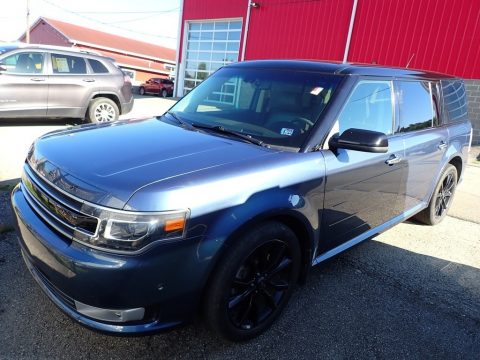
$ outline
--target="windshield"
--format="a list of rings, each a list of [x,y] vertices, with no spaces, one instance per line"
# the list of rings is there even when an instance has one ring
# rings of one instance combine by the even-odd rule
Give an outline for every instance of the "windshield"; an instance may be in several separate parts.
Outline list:
[[[272,69],[251,69],[228,67],[219,70],[198,86],[176,104],[170,111],[176,114],[188,123],[213,127],[221,127],[228,130],[248,135],[269,145],[284,147],[300,148],[330,100],[341,78],[340,76],[320,74],[320,73]]]

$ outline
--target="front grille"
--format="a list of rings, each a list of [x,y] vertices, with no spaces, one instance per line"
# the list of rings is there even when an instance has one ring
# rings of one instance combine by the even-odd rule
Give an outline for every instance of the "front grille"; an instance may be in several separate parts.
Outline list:
[[[32,265],[32,269],[38,277],[49,290],[58,298],[62,300],[62,302],[71,308],[75,310],[76,309],[74,300],[70,297],[64,293],[55,286],[50,281],[40,270],[36,268]]]
[[[95,236],[98,230],[99,220],[93,216],[80,212],[81,204],[72,199],[67,205],[66,199],[64,194],[56,193],[54,189],[46,184],[42,184],[42,180],[37,177],[30,169],[26,168],[22,180],[22,187],[26,199],[30,205],[45,222],[49,225],[69,238],[73,239],[75,234],[80,233],[89,237]]]

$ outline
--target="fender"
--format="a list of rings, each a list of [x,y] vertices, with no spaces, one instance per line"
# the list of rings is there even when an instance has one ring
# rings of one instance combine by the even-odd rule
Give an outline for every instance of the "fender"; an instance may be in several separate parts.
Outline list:
[[[205,230],[198,243],[197,252],[198,259],[211,260],[206,273],[205,282],[231,244],[237,240],[240,235],[250,230],[258,224],[270,220],[276,220],[281,221],[294,228],[292,229],[297,235],[301,244],[304,265],[303,278],[311,266],[314,250],[318,241],[319,226],[320,222],[318,204],[323,204],[323,196],[312,205],[306,197],[299,194],[295,187],[282,189],[276,188],[261,192],[254,195],[241,205],[204,216],[191,227],[199,227]],[[207,224],[211,224],[207,229]]]

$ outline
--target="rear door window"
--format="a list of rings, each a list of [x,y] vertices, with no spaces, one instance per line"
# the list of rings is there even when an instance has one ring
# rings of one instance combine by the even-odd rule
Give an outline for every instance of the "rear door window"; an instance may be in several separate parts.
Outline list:
[[[87,70],[86,66],[85,59],[80,57],[68,55],[58,54],[51,54],[53,74],[87,74]]]
[[[388,135],[392,134],[393,114],[392,87],[391,81],[360,81],[353,90],[348,100],[338,118],[339,133],[340,135],[346,130],[352,128],[368,130],[381,132]]]
[[[419,130],[433,127],[433,121],[435,116],[434,105],[432,101],[432,86],[431,82],[425,81],[396,81],[396,94],[399,111],[398,120],[396,126],[396,132],[401,133]]]

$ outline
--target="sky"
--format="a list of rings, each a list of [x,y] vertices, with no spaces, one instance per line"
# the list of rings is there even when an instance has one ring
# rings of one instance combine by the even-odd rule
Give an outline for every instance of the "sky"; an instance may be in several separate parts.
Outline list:
[[[118,35],[132,38],[176,49],[176,40],[179,20],[180,0],[36,0],[29,0],[30,14],[30,22],[31,26],[41,15],[47,17],[83,26],[102,31],[110,32]],[[0,41],[15,41],[25,32],[26,24],[27,0],[0,0]]]

